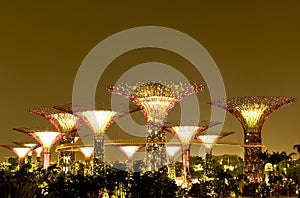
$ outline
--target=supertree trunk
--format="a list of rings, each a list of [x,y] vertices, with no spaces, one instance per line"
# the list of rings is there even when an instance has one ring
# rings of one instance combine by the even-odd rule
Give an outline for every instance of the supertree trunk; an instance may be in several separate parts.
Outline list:
[[[158,169],[164,167],[167,163],[167,155],[165,145],[166,140],[166,136],[165,132],[162,131],[162,127],[161,126],[151,122],[147,124],[147,131],[146,158],[146,169],[149,170],[153,170],[158,171]]]
[[[46,149],[43,151],[43,156],[42,161],[43,165],[43,169],[48,169],[48,168],[50,165],[51,160],[50,155],[50,150]]]
[[[102,134],[94,134],[94,159],[99,160],[102,162],[104,162],[105,147],[104,146],[104,138]]]

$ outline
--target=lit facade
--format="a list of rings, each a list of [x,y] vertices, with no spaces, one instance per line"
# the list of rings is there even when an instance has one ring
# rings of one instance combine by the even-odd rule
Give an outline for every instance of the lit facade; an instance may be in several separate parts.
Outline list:
[[[262,143],[261,132],[264,121],[269,117],[269,115],[282,106],[288,104],[295,102],[295,99],[291,98],[283,97],[252,96],[254,97],[247,96],[245,97],[238,97],[230,98],[226,100],[222,100],[211,102],[211,105],[216,106],[222,108],[226,110],[239,120],[242,125],[244,132],[244,149],[245,171],[247,175],[250,182],[261,182],[262,179],[259,172],[263,169],[262,164],[257,155],[262,152]]]
[[[167,165],[167,157],[165,145],[166,141],[166,137],[165,133],[162,128],[167,118],[167,116],[170,111],[177,103],[181,101],[183,97],[202,91],[204,87],[202,85],[186,83],[160,82],[139,82],[135,83],[122,83],[115,86],[111,86],[106,89],[112,93],[122,95],[130,100],[140,107],[143,112],[146,119],[146,170],[150,171],[157,170]]]

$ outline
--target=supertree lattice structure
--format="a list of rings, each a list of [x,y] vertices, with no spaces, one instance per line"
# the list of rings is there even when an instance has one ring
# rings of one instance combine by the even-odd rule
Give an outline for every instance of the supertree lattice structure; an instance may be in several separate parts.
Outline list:
[[[75,134],[77,130],[77,129],[80,125],[80,123],[77,117],[69,113],[64,112],[60,110],[56,109],[52,107],[32,107],[34,108],[27,109],[27,111],[38,115],[44,118],[50,122],[55,128],[56,130],[61,132],[65,134],[60,141],[60,144],[71,144],[75,143]],[[75,163],[75,153],[73,152],[65,151],[61,151],[58,155],[58,160],[59,164],[65,172],[66,172],[70,171],[76,167],[74,167]]]
[[[40,129],[20,128],[14,128],[16,131],[24,133],[34,138],[38,142],[42,145],[43,149],[43,168],[46,169],[50,166],[50,161],[51,149],[54,143],[63,137],[64,133],[53,131],[49,131],[44,129]]]
[[[224,99],[216,101],[211,102],[210,104],[224,109],[226,110],[239,120],[242,125],[244,132],[244,145],[245,173],[246,173],[250,182],[260,182],[262,178],[258,175],[260,175],[259,171],[262,170],[262,164],[257,155],[262,152],[261,144],[262,144],[261,132],[264,121],[276,110],[281,106],[295,102],[294,98],[281,97],[267,96],[247,96],[245,97],[235,97],[227,99],[227,101]]]
[[[212,122],[204,120],[205,121],[202,121],[198,124],[197,125],[189,123],[190,124],[178,124],[173,126],[170,123],[166,124],[166,128],[165,130],[171,133],[176,137],[177,137],[181,144],[182,150],[182,181],[183,179],[182,186],[184,188],[188,188],[192,185],[191,184],[190,161],[190,149],[192,141],[195,137],[197,135],[205,131],[210,127],[217,125],[220,122]]]
[[[162,131],[162,128],[167,118],[167,116],[171,109],[186,96],[202,91],[204,87],[198,84],[166,82],[139,82],[135,83],[123,83],[113,86],[107,87],[108,91],[114,94],[117,94],[126,97],[141,108],[143,112],[146,119],[146,164],[146,169],[150,171],[154,170],[158,170],[159,168],[164,167],[167,163],[166,149],[164,144],[157,144],[157,142],[166,142],[166,137],[165,132]]]

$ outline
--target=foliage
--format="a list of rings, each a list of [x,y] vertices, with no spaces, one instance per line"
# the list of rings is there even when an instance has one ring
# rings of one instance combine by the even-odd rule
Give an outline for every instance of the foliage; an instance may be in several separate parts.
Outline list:
[[[144,172],[144,165],[143,161],[133,161],[133,167],[136,172],[132,173],[125,171],[125,164],[121,162],[114,162],[111,166],[95,161],[93,165],[93,173],[86,173],[84,163],[77,163],[77,170],[73,172],[64,173],[57,165],[50,166],[47,170],[43,170],[40,163],[27,163],[20,168],[16,159],[12,158],[5,162],[0,164],[0,197],[24,198],[39,197],[43,198],[76,197],[86,197],[91,198],[98,197],[106,193],[111,197],[126,197],[130,198],[161,197],[167,198],[182,197],[186,197],[190,196],[195,198],[210,197],[236,197],[241,196],[264,197],[284,195],[294,195],[299,188],[300,184],[300,158],[293,160],[292,157],[294,153],[288,154],[285,152],[276,152],[270,153],[267,151],[259,155],[259,156],[264,165],[268,163],[272,163],[273,171],[266,173],[268,178],[267,182],[259,183],[248,183],[246,177],[243,173],[243,162],[240,157],[231,155],[217,156],[207,155],[206,159],[196,156],[190,158],[190,169],[192,177],[199,182],[193,184],[192,189],[182,189],[176,185],[175,181],[168,178],[166,171],[163,169],[157,172]],[[176,176],[181,177],[182,162],[176,162]]]

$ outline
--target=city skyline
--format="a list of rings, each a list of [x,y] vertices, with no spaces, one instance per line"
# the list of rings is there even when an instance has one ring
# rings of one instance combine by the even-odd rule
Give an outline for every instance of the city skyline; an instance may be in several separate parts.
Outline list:
[[[26,110],[33,107],[63,105],[72,102],[72,89],[76,75],[81,63],[88,53],[100,42],[111,35],[130,28],[149,25],[166,27],[178,30],[191,36],[206,48],[218,66],[225,85],[227,97],[244,96],[285,96],[300,99],[300,80],[298,76],[300,72],[298,55],[300,51],[300,28],[298,24],[300,17],[299,11],[300,3],[296,2],[286,3],[255,3],[248,5],[241,3],[198,3],[194,5],[184,5],[161,3],[159,7],[150,4],[147,10],[142,6],[131,6],[121,3],[116,5],[92,4],[82,6],[78,4],[71,5],[67,4],[57,7],[53,4],[45,5],[22,3],[15,5],[8,3],[1,7],[0,18],[2,26],[0,56],[1,77],[0,81],[2,93],[1,102],[1,121],[0,144],[10,144],[14,141],[35,141],[13,130],[14,127],[51,127],[50,123],[36,115],[26,112]],[[177,54],[161,49],[146,48],[134,50],[122,55],[113,61],[107,68],[99,81],[95,98],[97,102],[110,102],[111,94],[104,88],[110,85],[114,85],[123,73],[137,65],[148,62],[160,62],[175,68],[190,81],[206,85],[205,81],[192,64]],[[293,152],[293,145],[300,143],[300,127],[297,123],[300,104],[297,100],[295,103],[279,109],[266,121],[262,130],[262,142],[269,151],[282,151]],[[227,113],[223,132],[234,131],[233,135],[225,138],[222,142],[243,143],[243,129],[237,119]],[[210,98],[208,88],[202,93],[197,94],[202,121],[210,118]],[[236,146],[217,146],[213,149],[213,154],[235,154],[243,156],[243,148]],[[107,133],[111,139],[121,136],[125,139],[134,137],[113,124]],[[180,120],[180,106],[176,105],[170,113],[168,120]],[[142,112],[137,112],[131,115],[135,121],[141,124],[146,124]],[[6,157],[14,154],[8,150],[1,149],[0,154],[0,162]],[[192,155],[197,155],[200,146],[192,146]],[[118,151],[121,159],[127,158]],[[209,13],[208,8],[215,10]]]

